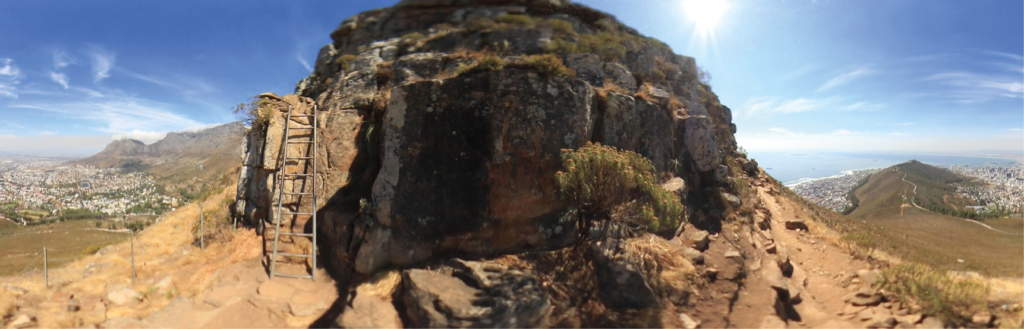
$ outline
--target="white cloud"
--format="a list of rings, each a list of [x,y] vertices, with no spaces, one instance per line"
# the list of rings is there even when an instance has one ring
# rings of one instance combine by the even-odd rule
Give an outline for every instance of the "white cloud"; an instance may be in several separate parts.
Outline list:
[[[909,135],[908,133],[900,132],[893,132],[889,134],[895,136],[902,136]]]
[[[834,77],[826,82],[816,90],[819,92],[833,88],[849,82],[858,78],[869,75],[874,74],[879,72],[868,68],[862,67],[850,72],[844,73]]]
[[[854,133],[848,130],[842,129],[840,129],[833,132],[832,135],[852,135],[856,133]]]
[[[64,90],[70,88],[68,84],[69,80],[65,73],[54,72],[50,72],[49,75],[51,80],[63,86]]]
[[[896,125],[903,126],[910,126],[916,124],[913,122],[906,122],[904,123],[900,123]]]
[[[15,86],[21,82],[19,80],[21,76],[20,70],[17,66],[13,64],[13,59],[9,58],[0,58],[0,97],[18,98],[17,88]]]
[[[53,54],[53,60],[55,69],[60,69],[68,66],[77,63],[77,60],[62,50],[56,50]]]
[[[307,71],[311,72],[314,70],[312,66],[309,64],[307,60],[303,58],[300,54],[296,54],[296,57],[297,59],[303,66]]]
[[[88,51],[92,57],[92,69],[94,76],[94,81],[99,82],[109,76],[109,72],[113,67],[116,59],[115,55],[98,46],[91,46]]]
[[[135,129],[129,132],[114,135],[111,140],[117,140],[130,139],[137,140],[141,141],[146,144],[151,144],[162,139],[166,136],[167,132],[143,131]]]
[[[2,63],[2,66],[0,66],[0,76],[5,76],[11,78],[18,78],[20,75],[20,71],[18,67],[13,64],[13,59],[9,58],[0,58],[0,63]]]
[[[1012,131],[1017,132],[1019,131],[1022,131],[1022,128],[1011,128],[1008,130]]]

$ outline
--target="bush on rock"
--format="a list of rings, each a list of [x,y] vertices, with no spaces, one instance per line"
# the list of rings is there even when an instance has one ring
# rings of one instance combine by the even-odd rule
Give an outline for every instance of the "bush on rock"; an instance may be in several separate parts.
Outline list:
[[[628,224],[637,224],[653,232],[675,229],[682,220],[684,208],[677,195],[665,190],[658,184],[654,167],[650,160],[636,153],[598,144],[589,143],[578,150],[563,150],[562,157],[563,171],[556,173],[557,185],[560,191],[583,215],[585,221],[610,216],[613,211],[624,208],[627,216],[617,216],[613,220],[624,221]],[[638,222],[629,223],[634,217]]]

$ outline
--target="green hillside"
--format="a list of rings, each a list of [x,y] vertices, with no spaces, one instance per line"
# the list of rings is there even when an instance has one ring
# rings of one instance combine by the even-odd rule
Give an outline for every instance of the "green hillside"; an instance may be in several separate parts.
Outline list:
[[[902,259],[925,263],[935,268],[945,270],[968,270],[996,276],[1024,276],[1024,243],[1018,235],[1008,234],[991,229],[971,220],[950,216],[945,214],[963,210],[965,205],[975,205],[974,201],[966,198],[955,192],[956,186],[972,186],[972,181],[943,169],[915,161],[911,161],[890,167],[872,175],[867,182],[853,192],[859,200],[859,206],[847,217],[862,222],[867,226],[854,225],[853,230],[863,233],[879,248]],[[1019,226],[1020,220],[992,220],[998,228],[1013,228]],[[904,194],[908,198],[904,207],[904,203]],[[910,204],[912,198],[917,206]]]

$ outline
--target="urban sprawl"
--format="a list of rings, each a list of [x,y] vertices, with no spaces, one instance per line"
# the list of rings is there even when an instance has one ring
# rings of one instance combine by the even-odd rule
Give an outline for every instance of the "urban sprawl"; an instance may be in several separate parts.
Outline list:
[[[1011,213],[1021,213],[1024,205],[1024,162],[1018,161],[1013,167],[993,167],[989,166],[975,167],[957,165],[944,167],[949,170],[960,175],[980,180],[985,183],[980,187],[957,187],[957,191],[967,197],[978,201],[985,206],[974,207],[977,212],[984,212],[991,207],[997,207]],[[797,184],[790,187],[797,193],[810,201],[838,212],[852,206],[848,193],[860,180],[874,171],[856,171],[845,175],[814,180]]]
[[[157,186],[147,175],[137,172],[123,173],[115,169],[98,169],[90,166],[68,165],[64,161],[40,158],[17,158],[13,159],[0,159],[0,220],[6,219],[25,224],[37,220],[81,215],[115,217],[129,215],[158,214],[179,204],[179,199],[161,194]]]

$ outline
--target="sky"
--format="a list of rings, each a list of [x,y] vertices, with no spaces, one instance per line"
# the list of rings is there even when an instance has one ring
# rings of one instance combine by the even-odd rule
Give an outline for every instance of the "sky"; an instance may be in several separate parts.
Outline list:
[[[711,87],[733,114],[739,144],[751,152],[802,152],[811,151],[951,153],[1023,152],[1024,138],[1024,1],[870,0],[846,1],[816,0],[758,1],[723,0],[717,21],[684,0],[646,0],[642,2],[612,0],[577,1],[612,14],[641,33],[665,41],[677,53],[693,57],[711,76]],[[236,120],[231,107],[261,92],[290,93],[298,81],[309,74],[319,48],[330,42],[329,34],[343,19],[365,10],[392,5],[395,1],[251,1],[241,2],[178,1],[0,2],[0,62],[0,153],[90,155],[115,138],[135,138],[151,144],[169,131],[195,130]]]

